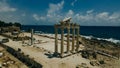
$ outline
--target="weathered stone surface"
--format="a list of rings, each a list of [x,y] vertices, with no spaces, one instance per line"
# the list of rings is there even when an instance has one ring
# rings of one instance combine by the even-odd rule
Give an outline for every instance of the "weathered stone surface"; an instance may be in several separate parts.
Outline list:
[[[79,25],[72,23],[70,23],[70,19],[69,21],[60,21],[60,24],[55,24],[54,28],[55,26],[55,56],[57,53],[60,54],[61,57],[63,57],[65,49],[64,51],[64,30],[67,29],[67,48],[66,48],[68,55],[70,52],[70,48],[72,48],[71,51],[73,53],[75,53],[75,45],[76,45],[77,45],[76,48],[77,53],[79,50]],[[61,30],[61,44],[60,53],[58,53],[58,37],[57,36],[58,30],[56,29],[60,28]],[[70,47],[70,31],[72,28],[72,47]],[[77,30],[77,37],[76,35],[77,39],[77,40],[75,38],[75,34]],[[77,42],[76,44],[75,43],[75,39]]]
[[[90,63],[92,66],[96,66],[100,65],[98,61],[90,61]]]

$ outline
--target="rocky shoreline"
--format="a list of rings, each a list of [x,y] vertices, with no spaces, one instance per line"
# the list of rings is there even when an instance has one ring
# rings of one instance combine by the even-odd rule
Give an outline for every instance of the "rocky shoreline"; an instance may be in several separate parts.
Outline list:
[[[82,37],[82,43],[83,43],[85,47],[85,52],[86,50],[89,55],[90,53],[89,54],[90,50],[92,52],[97,52],[97,54],[92,54],[93,57],[94,55],[98,58],[86,58],[92,61],[89,63],[94,66],[98,65],[99,66],[102,68],[119,68],[120,64],[119,65],[120,61],[120,58],[119,60],[120,56],[120,43],[114,43],[109,41],[103,40],[99,40],[95,38],[87,39],[84,37]]]

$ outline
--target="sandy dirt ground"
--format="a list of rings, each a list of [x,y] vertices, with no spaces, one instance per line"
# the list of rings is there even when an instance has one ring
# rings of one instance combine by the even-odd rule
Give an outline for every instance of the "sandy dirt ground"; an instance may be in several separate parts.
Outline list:
[[[90,65],[90,60],[83,58],[82,58],[80,53],[75,54],[64,58],[59,58],[55,57],[49,58],[48,55],[45,55],[49,53],[49,52],[53,53],[54,51],[54,39],[52,39],[36,35],[34,35],[34,38],[37,40],[42,41],[38,44],[35,44],[31,46],[27,44],[31,43],[30,42],[30,40],[24,42],[26,43],[24,44],[23,45],[21,41],[14,41],[10,40],[8,43],[4,43],[4,44],[17,50],[18,50],[19,47],[23,53],[24,51],[24,54],[29,55],[30,58],[34,58],[34,60],[43,65],[43,68],[76,68],[77,65],[86,64],[87,67],[92,68],[101,68],[98,66],[94,66]],[[64,44],[64,51],[66,51],[66,42],[64,42],[65,46]],[[59,42],[59,46],[58,44],[59,50],[60,53],[60,40]],[[25,35],[30,36],[30,35],[29,33],[25,33]]]

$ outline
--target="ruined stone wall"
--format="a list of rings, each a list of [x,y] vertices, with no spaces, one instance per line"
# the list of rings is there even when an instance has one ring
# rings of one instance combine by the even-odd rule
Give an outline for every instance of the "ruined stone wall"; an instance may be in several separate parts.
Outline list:
[[[1,46],[3,47],[10,53],[17,58],[22,62],[28,66],[30,68],[42,68],[42,65],[38,63],[35,61],[33,60],[35,59],[30,58],[29,55],[24,55],[24,53],[21,53],[21,52],[14,49],[10,47],[0,43]]]

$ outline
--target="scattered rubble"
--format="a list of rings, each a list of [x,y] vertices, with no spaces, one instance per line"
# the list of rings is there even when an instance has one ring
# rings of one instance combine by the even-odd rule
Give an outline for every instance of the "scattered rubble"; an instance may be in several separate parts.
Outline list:
[[[3,55],[2,51],[1,53],[0,51],[0,57],[4,56]]]
[[[3,49],[4,50],[0,50],[0,68],[27,68],[27,66],[25,65],[18,60],[7,52],[7,51]],[[19,65],[23,64],[22,66]],[[2,48],[1,46],[0,48]]]
[[[81,64],[76,66],[76,68],[89,68],[86,63],[81,63]]]
[[[98,61],[94,60],[95,61],[90,61],[90,64],[93,66],[99,66],[100,65]]]

